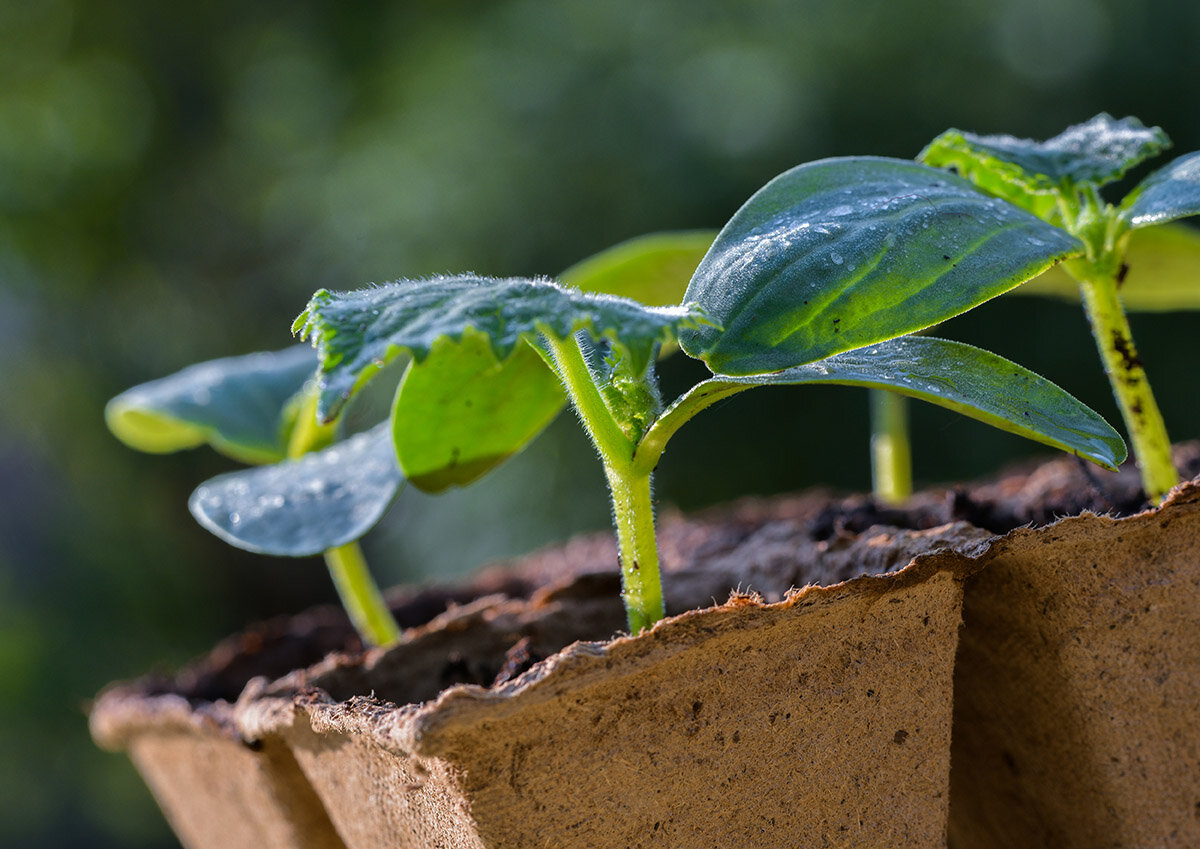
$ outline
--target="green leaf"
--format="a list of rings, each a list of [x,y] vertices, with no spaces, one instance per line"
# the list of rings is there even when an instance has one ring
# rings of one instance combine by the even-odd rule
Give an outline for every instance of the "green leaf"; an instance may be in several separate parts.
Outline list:
[[[219,359],[192,365],[173,375],[137,386],[111,399],[105,410],[106,424],[121,441],[136,449],[152,453],[167,453],[208,444],[225,455],[250,463],[274,462],[285,457],[288,435],[289,403],[314,375],[318,358],[305,346],[294,346],[288,349]]]
[[[458,343],[446,337],[436,340],[426,361],[410,366],[396,394],[392,417],[392,433],[399,465],[411,483],[425,492],[439,492],[451,486],[469,484],[520,450],[551,422],[567,400],[562,386],[531,345],[519,343],[505,361],[498,362],[485,335],[469,330]]]
[[[841,354],[828,359],[770,374],[740,377],[718,376],[695,387],[690,394],[704,394],[703,405],[738,391],[757,386],[816,384],[850,385],[890,390],[942,406],[996,427],[1072,453],[1114,470],[1127,453],[1122,438],[1097,414],[1051,382],[995,354],[960,343],[929,337],[912,336],[888,341]]]
[[[1083,246],[1074,237],[1005,202],[993,199],[958,177],[914,162],[876,158],[845,158],[805,164],[774,179],[749,200],[722,231],[698,269],[685,296],[694,301],[723,328],[703,327],[679,334],[682,348],[720,374],[747,374],[777,371],[929,327],[1005,292],[1062,259],[1079,253]]]
[[[393,501],[403,481],[393,450],[386,421],[367,431],[302,458],[221,475],[196,488],[189,501],[189,508],[201,525],[231,545],[257,553],[296,557],[313,555],[358,539],[373,527]]]
[[[716,231],[688,231],[650,234],[634,238],[600,252],[570,267],[558,277],[562,282],[588,292],[601,293],[634,299],[642,303],[656,305],[673,305],[681,302],[691,276],[717,235]]]
[[[1130,231],[1124,261],[1128,270],[1120,289],[1121,300],[1128,311],[1145,312],[1200,309],[1200,230],[1184,224],[1168,224]],[[1055,266],[1033,280],[1015,289],[1015,293],[1059,298],[1078,303],[1080,299],[1079,283],[1060,266]]]
[[[950,129],[933,141],[917,158],[937,167],[954,166],[963,175],[1001,196],[1008,196],[996,179],[1018,189],[1017,196],[1027,197],[1056,193],[1073,185],[1088,184],[1100,186],[1119,179],[1131,168],[1170,147],[1170,140],[1159,127],[1148,128],[1133,116],[1118,120],[1104,112],[1083,123],[1069,128],[1057,136],[1042,142],[1005,135],[979,135]]]
[[[1134,227],[1139,228],[1170,221],[1184,217],[1200,214],[1200,152],[1196,152],[1178,158],[1163,168],[1151,174],[1125,198],[1121,206],[1121,217]]]
[[[460,339],[469,327],[486,336],[497,359],[503,361],[521,341],[534,341],[542,331],[563,339],[581,328],[597,339],[607,338],[630,359],[631,368],[644,373],[659,343],[674,338],[680,328],[694,326],[706,319],[692,307],[649,307],[627,299],[583,293],[546,280],[481,278],[476,275],[400,281],[373,288],[341,293],[318,291],[293,326],[294,331],[314,340],[321,362],[321,417],[331,419],[370,374],[399,353],[407,350],[418,364],[424,361],[438,338]]]

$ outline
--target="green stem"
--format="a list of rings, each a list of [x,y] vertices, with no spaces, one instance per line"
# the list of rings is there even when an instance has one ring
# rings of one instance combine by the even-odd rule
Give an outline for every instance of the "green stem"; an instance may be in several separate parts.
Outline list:
[[[395,642],[400,636],[400,630],[370,574],[360,546],[355,541],[347,544],[327,550],[324,555],[332,578],[342,603],[355,627],[366,644],[374,646],[383,646]]]
[[[630,633],[635,634],[652,625],[665,615],[656,541],[651,488],[651,476],[634,473],[631,464],[614,465],[605,463],[605,473],[609,485],[617,534],[622,577],[622,597],[626,608]]]
[[[559,340],[546,333],[545,338],[565,387],[586,430],[600,454],[611,495],[622,574],[622,595],[626,608],[630,632],[636,634],[663,617],[664,611],[655,534],[651,484],[653,467],[644,470],[634,460],[634,443],[623,431],[605,403],[577,343],[572,339]]]
[[[908,402],[906,397],[894,392],[873,388],[870,392],[871,408],[871,456],[874,495],[881,501],[887,504],[897,505],[908,499],[912,493],[912,466],[908,422]]]
[[[1079,280],[1084,304],[1103,363],[1128,432],[1147,498],[1157,504],[1179,480],[1171,458],[1171,444],[1160,412],[1134,345],[1129,325],[1118,295],[1116,277],[1099,272],[1082,261],[1067,263],[1067,270]]]
[[[343,606],[364,643],[375,646],[387,645],[399,639],[400,628],[383,600],[381,592],[370,574],[361,548],[356,541],[324,551],[326,563]],[[287,452],[289,459],[295,459],[331,444],[335,440],[336,424],[319,424],[316,416],[317,392],[310,388],[302,402],[289,443]]]

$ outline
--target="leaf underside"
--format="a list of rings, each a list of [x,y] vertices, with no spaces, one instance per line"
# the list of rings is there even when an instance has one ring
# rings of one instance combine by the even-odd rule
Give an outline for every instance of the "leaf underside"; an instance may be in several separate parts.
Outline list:
[[[299,557],[313,555],[360,538],[377,523],[399,491],[404,479],[397,466],[387,422],[302,458],[221,475],[196,488],[189,501],[189,509],[202,526],[230,544],[249,551],[280,556]]]
[[[416,363],[422,363],[438,338],[460,340],[469,327],[487,337],[496,360],[505,361],[519,342],[532,341],[543,331],[564,339],[579,329],[613,342],[639,373],[646,369],[658,344],[674,338],[680,328],[704,321],[702,314],[689,307],[649,307],[627,299],[584,293],[546,280],[482,278],[470,275],[399,281],[373,288],[341,293],[317,292],[294,325],[294,330],[314,341],[322,364],[320,416],[333,418],[364,378],[403,350],[409,352]]]
[[[104,411],[108,427],[121,441],[138,450],[154,453],[167,453],[208,444],[225,455],[249,463],[275,462],[285,456],[288,436],[285,416],[289,403],[314,375],[318,363],[315,353],[306,346],[295,346],[283,350],[223,358],[192,365],[170,376],[136,386],[111,399]]]
[[[1151,174],[1129,194],[1122,204],[1121,215],[1131,226],[1139,228],[1166,222],[1189,216],[1200,214],[1200,152],[1196,152],[1178,158],[1161,169]]]
[[[443,337],[434,343],[426,361],[410,366],[396,394],[391,420],[394,444],[401,469],[412,484],[425,492],[436,492],[468,484],[523,449],[556,416],[567,400],[561,384],[529,343],[518,344],[507,359],[498,363],[485,336],[472,331],[465,334],[459,343]]]
[[[705,361],[715,373],[743,375],[781,370],[932,326],[1013,288],[1061,259],[1078,254],[1083,247],[1074,237],[1015,207],[991,197],[954,175],[910,161],[866,157],[825,160],[803,165],[777,177],[753,196],[723,229],[694,276],[684,298],[697,303],[722,329],[702,326],[679,334],[684,351]]]
[[[1121,300],[1126,310],[1133,312],[1169,311],[1200,308],[1200,230],[1184,224],[1168,224],[1135,230],[1130,233],[1124,260],[1128,270],[1120,288]],[[1059,298],[1078,303],[1080,299],[1079,283],[1060,266],[1054,266],[1039,277],[1013,290],[1019,294]]]
[[[930,337],[912,336],[888,341],[841,354],[828,359],[771,374],[737,377],[718,375],[692,390],[729,393],[756,386],[816,384],[852,385],[889,390],[933,403],[999,428],[1075,454],[1112,469],[1126,457],[1125,445],[1119,434],[1097,414],[1050,381],[999,356],[965,344]]]
[[[1009,135],[979,135],[950,129],[932,142],[917,158],[937,167],[955,166],[967,178],[989,173],[1031,195],[1054,193],[1073,185],[1089,184],[1101,186],[1119,179],[1130,169],[1168,148],[1171,142],[1159,127],[1148,128],[1133,116],[1118,120],[1104,112],[1083,123],[1072,127],[1045,142],[1019,138]]]

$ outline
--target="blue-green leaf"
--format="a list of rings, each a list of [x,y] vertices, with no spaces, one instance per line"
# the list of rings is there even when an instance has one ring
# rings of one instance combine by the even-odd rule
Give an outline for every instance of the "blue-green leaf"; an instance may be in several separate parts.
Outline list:
[[[1060,260],[1082,252],[1082,244],[1072,236],[1003,201],[992,198],[958,177],[914,162],[877,158],[844,158],[806,164],[782,174],[754,195],[723,229],[694,276],[684,298],[696,302],[722,329],[703,326],[679,334],[684,351],[703,360],[718,374],[749,374],[777,371],[929,327],[1007,291]]]
[[[1189,216],[1200,214],[1200,152],[1196,152],[1178,158],[1163,168],[1151,174],[1125,198],[1121,206],[1121,215],[1131,226],[1139,228],[1166,222]]]
[[[287,349],[219,359],[196,364],[167,377],[136,386],[110,400],[105,411],[107,425],[118,438],[131,447],[151,453],[166,453],[208,444],[228,456],[249,463],[273,462],[285,457],[288,435],[288,404],[314,375],[318,361],[313,351],[302,345]]]
[[[189,501],[189,508],[201,525],[225,541],[237,547],[258,553],[296,557],[313,555],[360,538],[379,520],[399,491],[404,479],[397,466],[387,422],[302,458],[221,475],[196,488]]]
[[[1102,112],[1088,121],[1071,127],[1057,136],[1042,142],[1005,135],[984,135],[948,130],[932,142],[918,157],[923,161],[939,167],[954,166],[966,177],[976,179],[1003,196],[1007,195],[984,176],[991,173],[1030,196],[1056,193],[1073,185],[1088,184],[1100,186],[1121,178],[1131,168],[1170,147],[1170,140],[1159,127],[1148,128],[1133,116],[1118,120]]]
[[[644,373],[659,343],[674,338],[680,328],[694,326],[706,319],[691,307],[649,307],[627,299],[584,293],[547,280],[483,278],[468,276],[399,281],[373,288],[341,293],[318,291],[294,325],[294,331],[314,341],[321,359],[321,417],[330,419],[369,375],[401,351],[408,351],[417,363],[422,363],[438,338],[460,339],[469,327],[486,336],[497,360],[505,361],[518,343],[535,340],[542,331],[563,339],[578,330],[586,330],[594,339],[607,338],[628,357],[632,369]]]
[[[813,363],[770,374],[736,377],[718,375],[694,388],[674,405],[686,410],[688,405],[699,409],[729,395],[756,386],[815,384],[851,385],[890,390],[942,406],[1010,432],[1081,456],[1108,468],[1114,468],[1127,456],[1123,439],[1099,415],[1051,382],[995,354],[964,344],[930,337],[912,336],[875,344]],[[664,428],[673,428],[675,416],[670,408],[662,417]]]

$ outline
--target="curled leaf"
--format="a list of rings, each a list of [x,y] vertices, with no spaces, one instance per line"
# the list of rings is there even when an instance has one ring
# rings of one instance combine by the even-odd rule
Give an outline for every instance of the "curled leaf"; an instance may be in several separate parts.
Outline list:
[[[562,338],[584,329],[595,339],[606,338],[629,358],[632,368],[644,372],[658,344],[674,338],[681,327],[695,326],[706,319],[692,307],[649,307],[628,299],[584,293],[547,280],[514,278],[500,279],[466,276],[405,280],[367,289],[338,293],[321,290],[314,295],[306,311],[295,321],[294,331],[313,340],[321,361],[321,417],[331,419],[361,383],[377,368],[404,350],[420,365],[438,339],[460,340],[469,328],[485,336],[497,360],[504,361],[518,344],[534,340],[543,332]]]
[[[1157,127],[1148,128],[1133,116],[1120,119],[1102,113],[1045,141],[1018,138],[1010,135],[979,135],[951,129],[940,135],[917,158],[937,167],[953,166],[964,176],[976,181],[1006,197],[1002,188],[986,178],[990,174],[1032,196],[1057,193],[1073,185],[1089,184],[1100,186],[1119,179],[1130,169],[1168,148],[1171,143],[1164,131]]]

